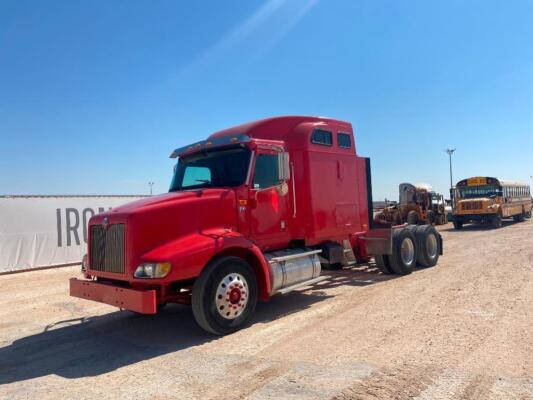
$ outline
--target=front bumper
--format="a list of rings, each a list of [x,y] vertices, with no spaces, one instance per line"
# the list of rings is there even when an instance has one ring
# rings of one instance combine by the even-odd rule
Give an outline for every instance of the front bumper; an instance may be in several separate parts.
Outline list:
[[[456,214],[452,217],[456,220],[459,220],[465,222],[480,222],[489,221],[498,214],[492,213],[481,213],[479,214]]]
[[[120,287],[109,284],[100,283],[95,281],[90,281],[70,278],[70,294],[71,296],[103,303],[143,314],[155,314],[157,310],[156,290],[140,290]]]

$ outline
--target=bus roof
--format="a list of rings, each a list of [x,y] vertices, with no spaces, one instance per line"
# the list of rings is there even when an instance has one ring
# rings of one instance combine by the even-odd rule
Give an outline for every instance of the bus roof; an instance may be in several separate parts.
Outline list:
[[[506,186],[525,186],[530,187],[529,183],[516,181],[501,179],[493,177],[481,177],[473,177],[461,180],[457,183],[456,187],[477,186],[489,185]]]

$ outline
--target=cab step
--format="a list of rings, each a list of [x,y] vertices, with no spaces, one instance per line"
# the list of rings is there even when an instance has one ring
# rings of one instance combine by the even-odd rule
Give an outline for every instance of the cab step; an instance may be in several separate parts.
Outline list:
[[[325,276],[320,276],[316,278],[296,284],[282,289],[278,291],[278,295],[279,294],[283,295],[296,290],[299,289],[316,284],[317,283],[331,278],[331,276]]]

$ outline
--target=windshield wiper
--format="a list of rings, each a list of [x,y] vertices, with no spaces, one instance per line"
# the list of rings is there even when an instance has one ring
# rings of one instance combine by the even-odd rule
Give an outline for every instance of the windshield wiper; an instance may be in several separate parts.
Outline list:
[[[209,180],[200,179],[196,179],[195,181],[208,184],[211,184],[211,181]]]

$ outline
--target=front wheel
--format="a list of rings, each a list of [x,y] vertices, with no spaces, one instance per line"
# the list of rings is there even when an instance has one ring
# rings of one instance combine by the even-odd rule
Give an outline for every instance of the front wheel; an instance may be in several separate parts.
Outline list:
[[[428,224],[432,224],[436,223],[436,217],[434,212],[430,210],[430,211],[427,212],[427,222]]]
[[[198,324],[205,330],[216,335],[223,335],[231,333],[241,328],[246,324],[253,313],[257,302],[257,280],[253,270],[243,259],[236,257],[222,257],[211,262],[204,270],[194,285],[192,295],[192,306],[193,314]]]
[[[419,221],[419,218],[417,212],[412,210],[411,212],[410,210],[407,216],[407,223],[410,225],[417,225]]]
[[[502,217],[500,214],[496,214],[493,218],[492,216],[491,223],[492,227],[496,229],[502,227]]]
[[[454,217],[453,221],[454,229],[459,230],[461,230],[463,227],[463,222],[459,219]]]

